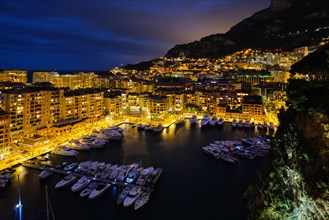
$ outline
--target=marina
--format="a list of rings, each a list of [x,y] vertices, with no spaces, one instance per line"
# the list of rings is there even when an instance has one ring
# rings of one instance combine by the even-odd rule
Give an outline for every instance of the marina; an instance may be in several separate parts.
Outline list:
[[[48,157],[47,165],[41,163],[42,158],[29,160],[38,164],[23,164],[27,166],[16,166],[13,179],[7,183],[5,188],[0,188],[0,205],[6,211],[1,214],[6,219],[10,219],[12,208],[16,203],[17,187],[16,174],[21,176],[22,199],[24,204],[23,215],[28,219],[34,218],[30,216],[45,216],[41,210],[45,200],[39,198],[44,192],[45,185],[48,185],[48,192],[51,199],[56,218],[63,219],[74,218],[87,219],[94,218],[94,212],[105,218],[120,219],[149,219],[159,214],[165,218],[203,216],[205,220],[212,218],[216,215],[224,218],[245,219],[247,212],[242,199],[239,203],[246,188],[252,179],[256,177],[256,169],[262,162],[262,158],[256,158],[252,160],[242,160],[234,166],[224,163],[218,166],[218,160],[211,160],[200,153],[200,146],[205,146],[218,140],[238,139],[239,140],[260,135],[258,131],[235,130],[231,129],[231,123],[225,123],[222,127],[210,126],[202,129],[199,123],[192,126],[187,119],[184,124],[179,126],[173,125],[165,128],[161,133],[153,134],[153,132],[140,132],[137,127],[130,124],[119,125],[124,129],[124,135],[120,141],[107,142],[104,147],[87,150],[81,150],[77,156],[69,157],[50,153],[41,156]],[[124,164],[134,164],[135,162],[145,168],[153,167],[150,178],[160,166],[163,171],[153,188],[149,189],[151,193],[148,201],[146,195],[144,200],[136,198],[137,206],[132,204],[127,208],[123,206],[123,201],[118,201],[121,193],[127,187],[137,186],[148,191],[148,187],[136,185],[137,178],[132,177],[132,184],[128,184],[127,177],[124,183],[108,178],[113,170]],[[107,183],[112,185],[105,192],[96,199],[89,199],[89,193],[83,198],[79,195],[92,184]],[[96,176],[94,172],[89,175],[75,171],[81,164],[88,161],[97,162],[104,171]],[[60,189],[55,189],[55,185],[71,173],[75,174],[78,178],[73,182]],[[90,179],[90,183],[74,193],[71,189],[83,175]],[[174,210],[178,207],[191,211],[186,215],[165,212],[163,208],[164,203],[167,209]],[[203,181],[204,187],[200,187],[200,178],[206,176],[217,182],[216,189],[210,183]],[[54,174],[41,182],[39,176],[42,170],[49,171]],[[236,213],[226,212],[232,205],[240,212]],[[199,199],[210,194],[215,196],[202,201]],[[214,167],[221,175],[213,175]],[[73,213],[63,211],[69,206]],[[31,189],[36,193],[30,194]],[[69,166],[74,168],[66,170]],[[130,170],[128,174],[134,174]],[[34,219],[46,219],[41,217]]]

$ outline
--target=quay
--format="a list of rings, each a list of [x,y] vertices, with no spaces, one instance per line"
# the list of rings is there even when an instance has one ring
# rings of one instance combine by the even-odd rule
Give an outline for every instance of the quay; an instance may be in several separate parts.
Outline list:
[[[136,186],[136,184],[129,183],[118,181],[107,179],[101,178],[86,174],[82,174],[70,171],[68,171],[51,167],[44,166],[30,163],[27,163],[25,162],[21,164],[25,167],[40,170],[44,170],[59,174],[65,175],[72,174],[78,177],[86,176],[87,177],[91,180],[104,183],[110,183],[111,185],[115,185],[121,187],[129,185]],[[149,187],[143,186],[138,185],[143,191],[151,193],[154,190],[153,187]]]

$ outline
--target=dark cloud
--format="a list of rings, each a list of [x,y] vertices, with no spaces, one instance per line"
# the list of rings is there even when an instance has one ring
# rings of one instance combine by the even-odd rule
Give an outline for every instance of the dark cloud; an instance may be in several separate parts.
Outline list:
[[[183,0],[179,1],[173,0],[117,0],[102,1],[77,0],[58,1],[2,0],[0,4],[0,68],[45,69],[84,69],[93,70],[112,68],[117,65],[144,61],[162,56],[172,47],[176,44],[187,43],[215,33],[224,33],[233,25],[257,11],[267,7],[271,0],[253,0],[249,1],[241,0]]]

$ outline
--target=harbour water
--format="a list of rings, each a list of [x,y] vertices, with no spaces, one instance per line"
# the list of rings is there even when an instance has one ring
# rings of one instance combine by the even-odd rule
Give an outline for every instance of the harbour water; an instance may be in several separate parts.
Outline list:
[[[116,204],[118,193],[121,189],[113,186],[106,194],[95,200],[80,197],[78,193],[73,193],[69,186],[62,189],[53,188],[57,182],[65,177],[56,173],[48,180],[40,183],[38,175],[41,171],[18,166],[13,179],[5,188],[0,188],[0,220],[18,219],[14,208],[18,201],[18,188],[20,188],[20,193],[23,206],[23,219],[47,219],[45,186],[48,186],[48,197],[55,217],[62,220],[69,219],[98,219],[166,219],[187,219],[191,218],[206,219],[247,219],[248,210],[243,195],[249,184],[256,180],[258,171],[264,162],[265,158],[258,158],[251,160],[240,158],[237,164],[228,163],[222,160],[217,160],[203,152],[202,147],[216,140],[239,139],[261,134],[257,131],[248,131],[236,129],[232,130],[230,124],[225,124],[223,128],[212,127],[202,128],[198,125],[192,127],[186,119],[185,125],[172,125],[164,130],[161,134],[154,134],[137,131],[137,128],[127,124],[121,126],[124,130],[124,138],[120,141],[112,141],[102,148],[79,153],[77,157],[68,157],[50,154],[50,161],[52,167],[64,161],[75,162],[91,160],[116,164],[140,163],[144,167],[152,166],[162,168],[163,172],[150,197],[150,201],[144,206],[136,211],[131,207],[126,208]],[[19,175],[20,187],[18,187],[17,175]]]

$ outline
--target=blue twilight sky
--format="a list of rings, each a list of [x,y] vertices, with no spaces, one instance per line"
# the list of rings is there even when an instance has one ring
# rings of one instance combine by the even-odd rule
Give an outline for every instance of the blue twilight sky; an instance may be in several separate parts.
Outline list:
[[[116,66],[145,61],[164,56],[168,50],[177,44],[182,44],[197,40],[208,35],[218,33],[224,33],[235,24],[258,11],[264,9],[270,5],[270,0],[38,0],[0,0],[0,69],[61,70],[100,70],[111,69]]]

